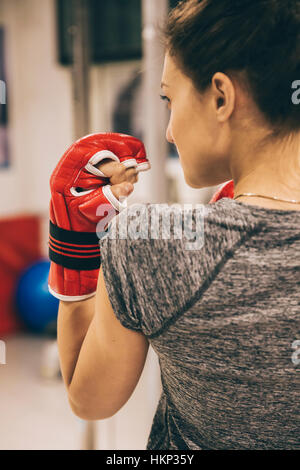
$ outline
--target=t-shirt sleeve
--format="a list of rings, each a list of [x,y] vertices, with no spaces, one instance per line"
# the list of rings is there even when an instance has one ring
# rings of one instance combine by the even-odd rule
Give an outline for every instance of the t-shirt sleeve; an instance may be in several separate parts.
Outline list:
[[[100,240],[101,265],[108,295],[113,309],[116,316],[124,327],[136,331],[141,331],[140,316],[137,307],[134,302],[134,299],[137,294],[133,284],[135,276],[134,272],[138,263],[133,263],[134,254],[131,253],[134,249],[126,239],[114,238],[110,234],[115,231],[118,226],[117,215],[109,225],[109,231],[105,237]]]
[[[114,313],[124,327],[150,335],[159,330],[167,319],[171,318],[178,309],[183,309],[186,296],[182,294],[184,290],[173,288],[186,282],[185,295],[188,288],[187,279],[191,283],[189,267],[178,258],[178,243],[182,242],[168,237],[164,237],[161,229],[150,234],[150,218],[154,219],[150,204],[133,204],[116,216],[109,224],[109,231],[100,242],[101,260],[104,277],[108,294]]]
[[[124,327],[136,331],[143,331],[142,319],[148,302],[147,297],[148,293],[146,285],[148,274],[145,261],[149,255],[149,248],[145,239],[133,239],[128,233],[128,225],[138,219],[140,213],[135,210],[138,205],[132,205],[113,218],[109,225],[107,234],[100,241],[101,263],[106,287],[112,307],[116,316]],[[145,206],[140,206],[142,207],[145,212]]]

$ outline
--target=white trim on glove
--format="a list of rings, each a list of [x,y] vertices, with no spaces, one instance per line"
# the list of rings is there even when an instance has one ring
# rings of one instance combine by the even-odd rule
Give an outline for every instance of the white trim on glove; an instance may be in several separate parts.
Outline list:
[[[132,159],[128,159],[121,162],[121,164],[125,166],[127,168],[138,167],[138,165],[135,159],[133,157]]]
[[[103,172],[96,168],[95,167],[99,162],[107,158],[120,163],[120,161],[118,157],[112,152],[108,150],[103,150],[96,153],[90,158],[88,162],[85,166],[86,170],[95,175],[96,176],[104,177],[107,178],[107,177]]]
[[[94,189],[78,192],[75,187],[71,187],[70,189],[70,193],[74,196],[78,197],[79,195],[79,197],[90,193],[96,190]]]
[[[126,199],[123,203],[118,200],[113,194],[111,190],[111,186],[109,185],[105,185],[107,186],[103,186],[102,190],[104,195],[113,207],[119,212],[120,212],[127,207],[127,203]]]
[[[81,301],[91,297],[95,295],[96,293],[96,291],[92,293],[80,296],[68,296],[60,294],[59,294],[56,292],[48,285],[48,289],[51,294],[58,299],[63,301],[67,301],[71,302],[76,301]]]
[[[144,162],[139,164],[138,165],[138,171],[146,171],[151,168],[151,166],[150,162]]]

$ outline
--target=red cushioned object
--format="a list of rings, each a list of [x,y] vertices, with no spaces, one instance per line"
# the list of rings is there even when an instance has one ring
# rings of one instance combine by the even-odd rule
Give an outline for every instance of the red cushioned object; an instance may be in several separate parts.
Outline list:
[[[0,219],[0,319],[0,337],[15,332],[21,328],[21,324],[17,316],[15,308],[15,294],[16,284],[23,270],[42,257],[41,250],[40,227],[40,222],[39,217],[28,215],[5,218]]]
[[[50,222],[49,255],[51,262],[49,277],[49,291],[59,299],[68,301],[81,300],[95,294],[100,264],[100,257],[99,240],[96,234],[96,228],[101,220],[105,221],[105,226],[100,228],[103,233],[111,219],[118,213],[126,207],[126,203],[115,198],[110,188],[109,179],[99,170],[94,166],[107,158],[121,163],[128,168],[135,167],[139,171],[147,171],[150,167],[143,143],[135,137],[117,133],[99,133],[86,136],[78,140],[66,151],[56,167],[50,179],[51,196],[50,209]]]
[[[229,198],[234,198],[234,180],[227,182],[220,188],[217,191],[212,198],[209,203],[211,204],[216,202],[221,199],[226,197]]]

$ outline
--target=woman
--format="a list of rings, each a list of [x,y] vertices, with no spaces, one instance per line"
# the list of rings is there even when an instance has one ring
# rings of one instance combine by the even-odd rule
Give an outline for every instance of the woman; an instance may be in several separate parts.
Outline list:
[[[226,197],[203,207],[203,245],[197,249],[187,249],[183,239],[168,239],[161,236],[138,240],[104,237],[100,243],[102,260],[96,296],[81,301],[60,303],[58,335],[61,366],[73,412],[85,419],[104,419],[116,413],[130,397],[142,372],[149,343],[159,356],[163,388],[146,449],[300,449],[299,404],[299,346],[300,200],[300,106],[295,98],[296,81],[300,79],[300,0],[186,0],[170,13],[164,29],[166,52],[162,79],[163,99],[167,100],[171,113],[166,138],[177,147],[186,182],[192,187],[199,188],[217,185],[229,180],[234,180],[234,199]],[[135,205],[123,211],[129,219],[136,219]],[[116,227],[119,216],[112,219],[111,228]],[[150,205],[146,205],[146,216],[151,218]],[[197,215],[193,209],[192,221],[196,223]],[[171,231],[175,226],[175,217],[171,222]]]

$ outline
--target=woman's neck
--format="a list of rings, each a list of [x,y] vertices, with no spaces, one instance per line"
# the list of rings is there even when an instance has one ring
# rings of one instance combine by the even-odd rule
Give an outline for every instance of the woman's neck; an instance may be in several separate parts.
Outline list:
[[[238,153],[239,157],[232,158],[231,169],[235,186],[235,197],[241,194],[250,193],[262,196],[275,197],[281,199],[299,201],[299,204],[294,204],[290,202],[285,202],[259,197],[251,197],[243,196],[236,200],[246,204],[255,205],[271,209],[290,210],[300,210],[300,137],[292,138],[259,149],[259,146],[244,143],[243,150]]]

